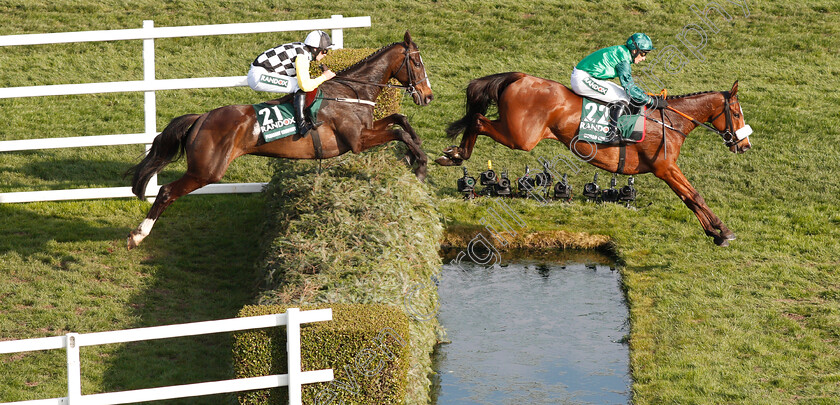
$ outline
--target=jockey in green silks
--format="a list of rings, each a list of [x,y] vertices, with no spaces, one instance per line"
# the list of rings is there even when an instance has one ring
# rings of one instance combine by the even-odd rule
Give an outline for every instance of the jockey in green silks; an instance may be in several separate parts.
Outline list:
[[[621,138],[617,128],[617,121],[619,116],[630,103],[641,106],[645,105],[651,108],[662,109],[667,107],[667,103],[664,98],[656,96],[652,97],[648,95],[632,81],[631,64],[637,64],[645,60],[647,53],[654,49],[651,39],[645,33],[636,33],[629,37],[624,45],[613,46],[601,49],[590,54],[575,66],[571,75],[571,89],[579,95],[598,100],[611,104],[609,124],[610,128],[607,138],[607,143],[614,144],[620,143]],[[618,77],[621,86],[608,80]]]

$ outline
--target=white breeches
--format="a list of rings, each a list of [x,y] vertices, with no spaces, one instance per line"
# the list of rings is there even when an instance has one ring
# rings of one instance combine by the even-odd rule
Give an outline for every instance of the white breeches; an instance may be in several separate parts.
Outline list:
[[[247,79],[248,84],[253,90],[277,93],[295,93],[299,88],[297,78],[267,71],[266,69],[260,66],[252,66],[248,72]]]

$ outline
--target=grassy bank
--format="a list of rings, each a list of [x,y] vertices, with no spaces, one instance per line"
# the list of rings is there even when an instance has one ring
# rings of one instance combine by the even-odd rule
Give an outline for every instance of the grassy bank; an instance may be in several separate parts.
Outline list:
[[[1,35],[140,27],[145,18],[167,26],[370,15],[374,27],[345,31],[347,46],[376,48],[398,40],[407,28],[420,47],[436,95],[432,105],[423,109],[404,103],[404,111],[432,156],[453,142],[443,138],[443,128],[463,113],[463,89],[471,78],[515,69],[566,83],[572,66],[590,51],[622,42],[633,31],[646,31],[660,50],[672,44],[685,58],[667,69],[653,52],[646,62],[671,94],[728,89],[737,78],[746,121],[755,129],[752,151],[740,156],[729,154],[716,136],[696,130],[684,145],[679,165],[713,210],[739,236],[728,249],[717,248],[702,233],[695,217],[663,183],[649,175],[636,177],[640,196],[637,212],[609,205],[510,202],[526,221],[520,233],[565,231],[609,236],[620,259],[631,312],[631,356],[635,403],[831,403],[840,393],[840,274],[835,252],[840,250],[840,218],[835,209],[838,189],[838,116],[840,69],[835,49],[840,48],[840,6],[828,0],[747,2],[749,15],[732,2],[721,2],[732,21],[711,13],[717,32],[708,31],[702,61],[677,38],[689,23],[701,23],[689,6],[702,10],[711,2],[590,1],[379,1],[361,2],[338,0],[328,6],[305,1],[293,7],[281,2],[133,2],[130,7],[115,1],[2,2],[4,18]],[[123,236],[141,220],[149,204],[130,200],[0,205],[0,339],[57,335],[70,328],[82,332],[233,316],[236,306],[253,301],[253,267],[262,203],[257,196],[188,197],[171,206],[141,249],[130,253],[121,251]],[[6,120],[0,139],[141,132],[142,95],[112,95],[0,100],[0,111]],[[141,44],[132,42],[1,49],[2,86],[142,79]],[[140,146],[0,154],[0,191],[126,184],[118,177],[142,150]],[[278,42],[301,39],[297,33],[158,40],[158,78],[242,75],[253,56]],[[61,359],[28,355],[20,359],[3,358],[2,400],[31,399],[61,393]],[[232,103],[258,102],[267,97],[244,89],[159,92],[159,129],[172,117]],[[431,166],[428,181],[447,226],[480,227],[486,203],[462,203],[453,189],[461,170]],[[118,349],[83,361],[85,392],[152,384],[144,368],[115,378],[133,350]],[[532,152],[511,151],[482,137],[467,168],[475,175],[489,159],[516,176],[538,165],[537,157],[573,156],[554,142],[541,144]],[[272,174],[264,158],[239,158],[223,181],[267,181]],[[583,163],[567,170],[577,191],[593,176],[595,169]],[[229,373],[228,359],[194,355],[208,360],[200,367],[215,376]],[[182,165],[164,171],[163,181],[175,179]],[[191,382],[194,377],[171,377],[164,384]],[[180,359],[180,353],[166,352],[159,359]],[[39,55],[47,50],[57,57],[44,61]],[[138,55],[131,59],[111,62],[120,55]]]
[[[259,304],[361,303],[386,303],[406,310],[405,297],[416,284],[425,282],[441,268],[438,250],[442,229],[433,199],[428,191],[398,159],[392,148],[379,149],[365,154],[347,158],[339,165],[318,174],[318,164],[276,160],[276,173],[266,192],[269,208],[264,258],[260,267],[261,292],[258,300]],[[411,347],[411,367],[408,374],[409,388],[405,403],[420,404],[427,402],[429,388],[430,356],[437,339],[437,320],[412,321],[409,326]],[[437,294],[433,288],[413,296],[414,305],[421,309],[437,307]],[[347,379],[346,371],[334,366],[337,379]]]

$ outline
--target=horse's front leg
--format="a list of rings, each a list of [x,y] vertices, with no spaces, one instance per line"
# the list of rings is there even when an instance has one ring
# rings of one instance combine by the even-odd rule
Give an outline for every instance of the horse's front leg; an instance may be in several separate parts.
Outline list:
[[[415,175],[419,180],[424,181],[427,173],[427,156],[408,132],[402,129],[387,129],[392,124],[388,124],[388,117],[374,122],[373,128],[363,129],[361,132],[358,145],[352,146],[351,149],[356,153],[394,140],[398,140],[406,144],[413,155],[417,165],[414,171]]]
[[[373,126],[376,129],[386,129],[392,125],[397,125],[404,129],[411,137],[417,147],[422,147],[422,141],[408,121],[407,117],[405,115],[397,113],[376,121]]]
[[[411,139],[414,144],[415,148],[409,146],[410,150],[406,155],[407,163],[412,166],[416,163],[420,164],[424,166],[427,164],[427,158],[425,154],[421,149],[422,141],[416,133],[405,115],[401,114],[394,114],[374,122],[373,127],[376,130],[386,130],[391,126],[395,125],[400,127],[408,133]]]
[[[690,209],[694,212],[708,236],[713,237],[716,244],[720,246],[728,246],[730,240],[734,240],[735,236],[710,209],[706,204],[703,198],[692,186],[678,167],[674,163],[663,170],[658,170],[654,172],[657,177],[665,181],[670,187],[681,199],[686,205]]]

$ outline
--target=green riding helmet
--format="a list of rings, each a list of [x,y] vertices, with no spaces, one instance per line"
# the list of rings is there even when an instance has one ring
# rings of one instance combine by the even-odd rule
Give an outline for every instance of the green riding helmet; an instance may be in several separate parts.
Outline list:
[[[629,50],[638,50],[648,52],[655,49],[649,36],[643,33],[636,33],[627,38],[626,45]]]

